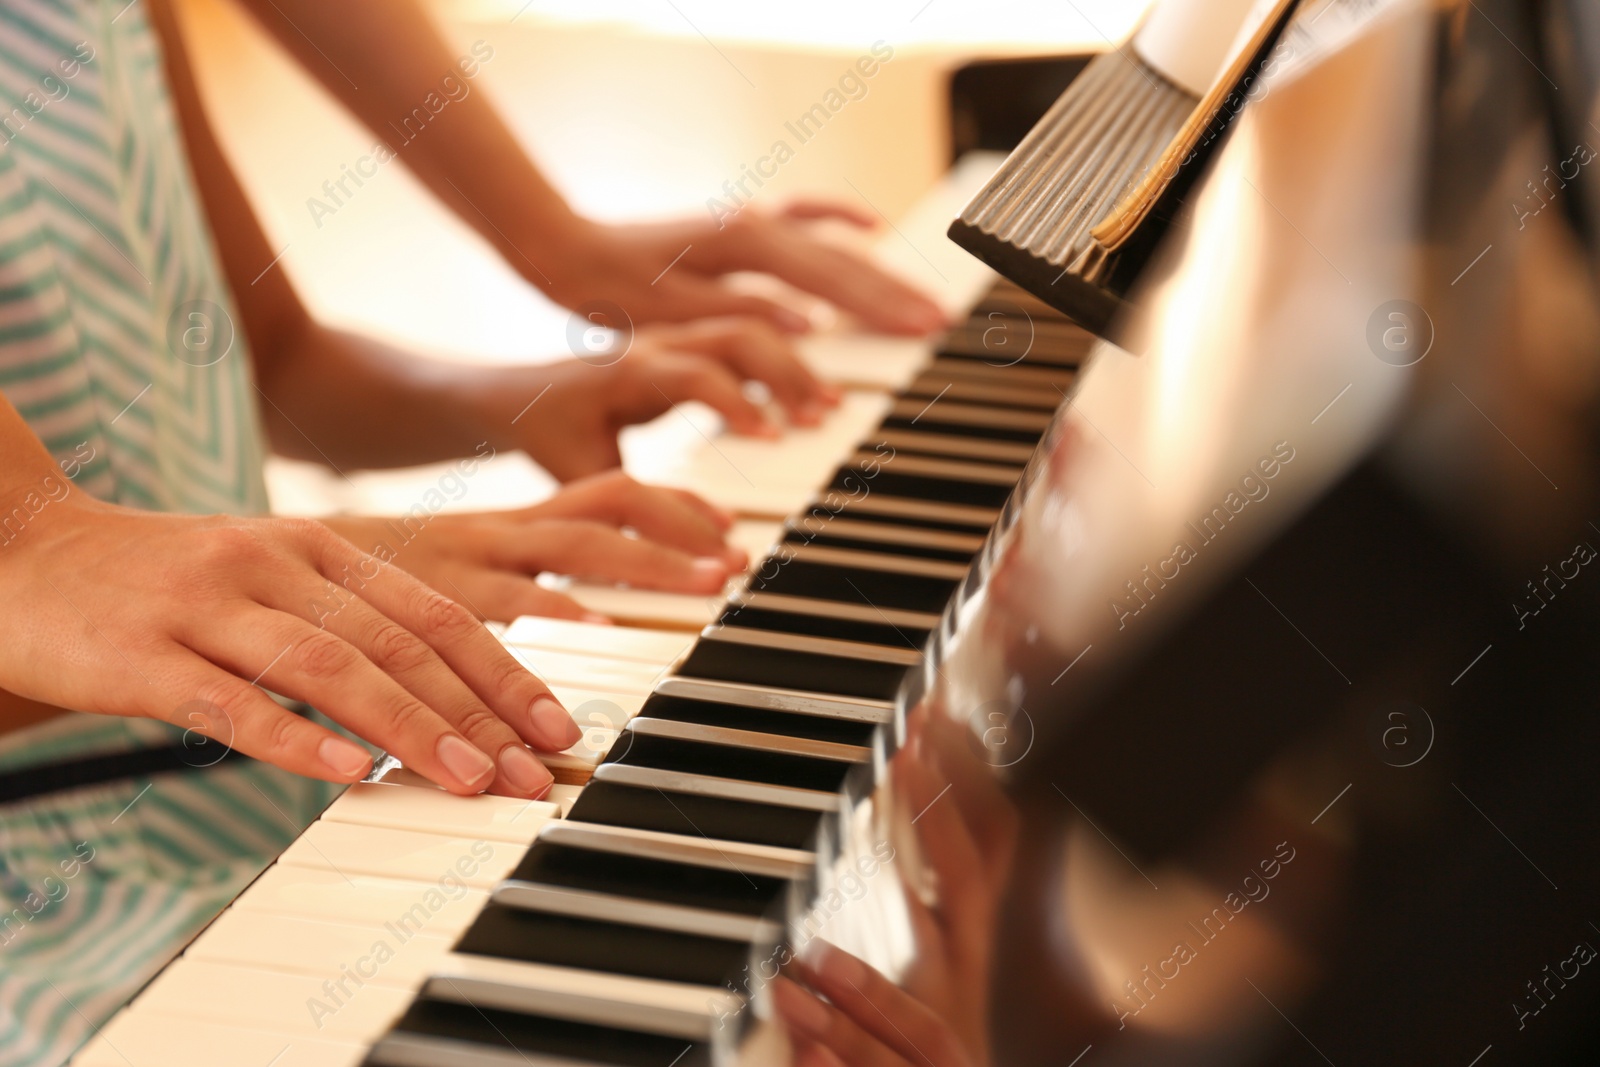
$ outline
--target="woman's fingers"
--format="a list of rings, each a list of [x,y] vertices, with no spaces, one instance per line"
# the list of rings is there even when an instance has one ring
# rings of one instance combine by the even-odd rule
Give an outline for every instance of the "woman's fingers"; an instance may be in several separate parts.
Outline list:
[[[554,778],[525,745],[532,744],[546,750],[558,750],[565,735],[553,735],[529,717],[521,716],[509,723],[497,716],[443,661],[428,644],[360,599],[353,598],[341,610],[325,618],[323,627],[351,645],[468,739],[472,745],[495,761],[496,775],[487,788],[496,794],[534,798],[544,795]]]
[[[405,764],[455,793],[471,794],[483,791],[495,779],[495,763],[436,712],[382,671],[347,641],[296,616],[254,605],[221,618],[189,639],[191,649],[242,678],[255,677],[264,688],[310,704],[358,735],[393,753]]]
[[[794,1067],[846,1067],[841,1060],[825,1046],[808,1042],[797,1044],[795,1050]]]
[[[150,707],[149,715],[218,741],[216,756],[206,751],[206,746],[195,747],[195,767],[212,765],[228,747],[303,776],[344,783],[357,781],[371,770],[371,758],[363,747],[287,710],[257,687],[189,650],[176,650],[165,661],[155,664],[152,674],[160,676],[169,690],[187,697],[175,707]]]
[[[609,618],[589,611],[569,596],[544,587],[529,577],[483,566],[463,564],[448,583],[456,592],[461,603],[481,619],[510,620],[529,615],[605,624],[611,622]]]
[[[783,220],[762,220],[749,221],[737,235],[739,268],[763,271],[856,315],[875,329],[918,336],[943,327],[948,318],[935,302],[863,258],[816,239],[799,226]]]
[[[769,299],[735,291],[721,282],[687,274],[663,278],[656,287],[663,290],[656,317],[671,321],[688,321],[736,316],[756,318],[769,323],[784,334],[806,334],[811,328],[810,320],[801,313]]]
[[[487,549],[491,565],[533,573],[545,571],[626,584],[642,588],[691,593],[716,594],[735,570],[723,556],[696,557],[648,540],[630,537],[602,523],[567,520],[543,520],[522,526],[506,526]]]
[[[356,584],[352,591],[384,615],[421,639],[499,718],[542,747],[560,751],[580,739],[581,731],[545,685],[509,653],[469,610],[392,565],[382,564],[329,532],[327,538],[311,537],[308,547],[319,570],[332,582],[354,571]]]

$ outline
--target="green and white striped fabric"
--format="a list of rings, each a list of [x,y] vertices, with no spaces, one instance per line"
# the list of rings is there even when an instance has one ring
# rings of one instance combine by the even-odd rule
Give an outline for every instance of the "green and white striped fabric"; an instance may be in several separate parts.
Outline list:
[[[187,168],[165,85],[159,46],[138,0],[0,0],[0,387],[54,454],[77,488],[116,503],[162,510],[247,513],[266,511],[261,442],[248,356]],[[51,1067],[62,1062],[328,803],[337,789],[249,762],[61,793],[0,808],[0,1067]],[[17,767],[175,740],[177,731],[158,723],[70,714],[0,739],[0,774]]]
[[[0,5],[0,228],[0,386],[84,491],[118,503],[167,510],[239,513],[266,510],[262,447],[244,338],[234,330],[232,309],[184,159],[163,77],[160,50],[140,4],[119,0],[8,0]],[[232,336],[231,349],[221,356],[206,343]]]

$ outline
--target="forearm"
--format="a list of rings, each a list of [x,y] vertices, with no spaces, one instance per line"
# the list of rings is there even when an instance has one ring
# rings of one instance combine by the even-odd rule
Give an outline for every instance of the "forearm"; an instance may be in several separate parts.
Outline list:
[[[485,399],[511,389],[523,392],[532,386],[539,369],[465,366],[417,357],[370,337],[329,328],[307,320],[297,332],[282,339],[282,350],[262,366],[258,385],[263,398],[262,415],[272,449],[282,455],[348,469],[399,467],[470,455],[486,442],[497,450],[508,447],[511,427],[488,413],[492,405]]]
[[[335,5],[318,0],[242,0],[259,22],[418,176],[429,189],[496,248],[508,263],[543,290],[561,261],[550,249],[579,240],[588,224],[572,212],[517,141],[477,82],[482,64],[493,59],[493,47],[482,40],[461,51],[450,48],[416,0],[349,0]]]

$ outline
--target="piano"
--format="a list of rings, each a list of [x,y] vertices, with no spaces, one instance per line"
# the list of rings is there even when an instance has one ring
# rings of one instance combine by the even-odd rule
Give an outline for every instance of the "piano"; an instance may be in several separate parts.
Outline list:
[[[574,585],[572,594],[624,626],[519,618],[500,638],[554,687],[587,732],[553,763],[559,783],[544,801],[451,797],[387,760],[343,796],[73,1060],[80,1067],[512,1067],[768,1065],[791,1060],[772,1002],[774,978],[827,943],[854,954],[933,1011],[970,1064],[1593,1063],[1600,980],[1586,972],[1600,938],[1594,634],[1600,631],[1595,396],[1600,321],[1591,176],[1568,177],[1537,232],[1506,201],[1590,112],[1600,45],[1563,4],[1536,20],[1509,3],[1323,2],[1292,11],[1282,38],[1296,50],[1242,107],[1108,318],[1063,312],[1038,269],[1006,281],[941,237],[969,202],[991,204],[997,157],[968,158],[890,239],[887,250],[967,317],[931,346],[841,336],[812,340],[811,358],[853,389],[823,426],[777,443],[687,436],[685,449],[629,459],[644,478],[692,487],[733,511],[758,562],[717,601]],[[891,1019],[904,1062],[935,1062]]]

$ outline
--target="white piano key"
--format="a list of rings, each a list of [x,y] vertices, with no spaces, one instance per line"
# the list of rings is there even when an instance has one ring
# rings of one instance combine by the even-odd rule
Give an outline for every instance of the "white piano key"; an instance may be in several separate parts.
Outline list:
[[[802,337],[796,343],[802,359],[819,378],[841,386],[897,392],[909,385],[919,371],[932,360],[932,346],[927,339],[835,332]]]
[[[541,582],[569,596],[586,609],[617,621],[676,628],[696,632],[715,620],[728,596],[745,585],[743,575],[729,582],[728,587],[714,595],[679,594],[569,581],[558,579]]]
[[[605,756],[617,739],[620,731],[596,726],[585,729],[583,738],[573,746],[559,753],[541,754],[540,758],[559,782],[580,783],[586,782],[595,768]]]
[[[889,397],[882,393],[857,390],[846,392],[839,406],[826,415],[820,427],[789,429],[777,440],[742,437],[719,431],[686,450],[632,450],[627,456],[627,468],[643,481],[689,489],[717,505],[742,515],[781,519],[802,508],[865,436],[878,425],[889,407]]]
[[[487,795],[460,797],[436,788],[418,788],[384,782],[354,784],[321,815],[323,820],[375,827],[417,831],[448,836],[529,844],[543,821],[559,814],[556,804]]]
[[[508,645],[508,649],[516,658],[547,683],[643,695],[648,694],[657,679],[665,674],[666,665],[622,660],[600,656]]]
[[[444,960],[426,988],[431,995],[460,1002],[515,1010],[527,1008],[574,1020],[602,1025],[624,1024],[630,1020],[642,1028],[698,1041],[713,1040],[722,1020],[741,1011],[744,999],[726,988],[701,986],[555,966],[454,953]]]
[[[553,651],[578,653],[662,665],[673,662],[693,644],[693,637],[679,632],[597,624],[535,616],[525,616],[517,619],[509,626],[501,640],[506,644]]]
[[[441,882],[442,873],[427,881],[410,881],[278,863],[267,870],[236,899],[233,910],[304,917],[332,922],[381,928],[390,923],[408,936],[421,935],[454,938],[464,931],[488,900],[486,890],[463,886],[453,873]]]
[[[422,832],[362,826],[332,821],[316,821],[280,855],[280,864],[415,881],[436,881],[449,875],[474,888],[490,888],[513,869],[527,849],[522,845],[499,841],[444,836]]]
[[[165,969],[137,999],[134,1009],[141,1015],[231,1023],[285,1034],[363,1042],[375,1041],[404,1012],[415,996],[412,990],[364,982],[346,971],[335,971],[323,976],[289,974],[219,963],[181,958]]]
[[[291,916],[230,909],[213,922],[183,953],[186,958],[326,977],[339,974],[342,965],[351,968],[365,981],[413,990],[453,945],[453,938],[409,933],[393,924],[379,928]]]
[[[564,819],[568,817],[572,808],[581,792],[583,786],[558,783],[552,786],[545,799],[559,805],[561,818]]]
[[[102,1033],[71,1060],[72,1067],[267,1067],[358,1067],[366,1053],[365,1044],[299,1036],[188,1018],[178,1023],[166,1015],[126,1009],[102,1029]]]
[[[580,727],[586,730],[596,726],[612,729],[620,729],[641,710],[646,698],[646,694],[627,694],[591,689],[552,685],[551,692],[560,701]]]
[[[966,155],[891,230],[883,235],[874,251],[874,258],[886,268],[932,296],[954,318],[969,312],[995,278],[994,271],[946,237],[950,224],[1006,158],[1001,153],[973,152]]]

